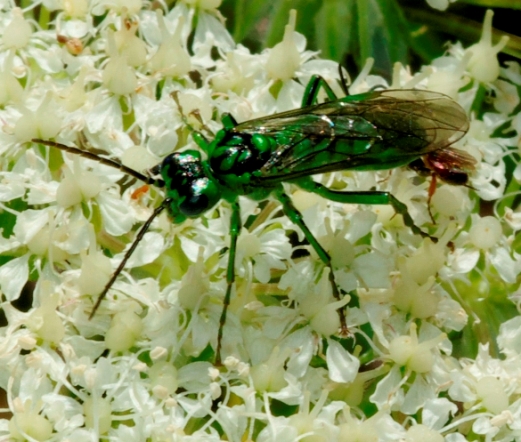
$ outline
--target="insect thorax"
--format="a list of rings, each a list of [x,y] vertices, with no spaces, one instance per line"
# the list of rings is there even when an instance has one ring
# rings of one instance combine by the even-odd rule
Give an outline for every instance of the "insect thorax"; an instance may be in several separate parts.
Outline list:
[[[279,144],[273,137],[261,134],[234,133],[233,131],[224,130],[215,137],[219,142],[213,149],[208,161],[213,175],[218,179],[221,185],[237,194],[248,195],[256,199],[264,198],[272,189],[262,189],[262,185],[255,179],[263,166],[267,163]]]

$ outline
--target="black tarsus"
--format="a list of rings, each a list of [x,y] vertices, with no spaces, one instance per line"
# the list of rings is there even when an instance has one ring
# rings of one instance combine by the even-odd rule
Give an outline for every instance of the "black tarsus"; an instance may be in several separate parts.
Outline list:
[[[348,88],[347,80],[344,74],[344,70],[341,64],[338,65],[338,69],[340,80],[340,85],[346,97],[350,95]]]

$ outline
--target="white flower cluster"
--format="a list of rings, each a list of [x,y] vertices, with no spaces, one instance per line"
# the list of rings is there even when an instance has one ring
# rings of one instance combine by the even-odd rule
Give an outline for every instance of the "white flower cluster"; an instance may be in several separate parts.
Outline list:
[[[521,440],[521,318],[515,309],[521,303],[519,237],[521,213],[507,207],[518,193],[521,180],[519,98],[521,71],[516,63],[501,68],[496,55],[507,42],[491,43],[492,11],[487,13],[481,42],[467,49],[457,44],[417,75],[397,64],[391,84],[370,74],[371,60],[349,87],[350,95],[376,87],[429,89],[449,95],[469,113],[470,131],[455,147],[472,155],[479,164],[471,179],[471,187],[440,185],[428,203],[430,182],[405,169],[380,172],[341,171],[314,178],[336,190],[386,190],[406,205],[416,224],[439,239],[437,244],[413,234],[391,207],[335,204],[290,185],[285,188],[311,231],[330,255],[338,286],[347,294],[342,302],[333,299],[328,270],[274,201],[259,203],[241,196],[242,227],[237,245],[235,285],[223,335],[223,366],[214,366],[217,335],[226,285],[231,207],[224,201],[199,218],[174,225],[164,213],[155,220],[93,318],[89,319],[92,307],[138,230],[162,199],[162,193],[100,163],[30,142],[33,138],[51,139],[121,161],[128,167],[144,172],[174,150],[196,148],[190,132],[216,133],[221,127],[220,116],[227,112],[242,121],[300,107],[305,86],[313,74],[320,74],[341,97],[337,65],[305,50],[305,38],[294,31],[296,16],[293,12],[280,44],[257,55],[232,41],[217,10],[220,0],[180,1],[169,11],[158,2],[103,0],[39,1],[24,11],[2,1],[0,13],[0,227],[0,291],[5,320],[0,327],[0,387],[6,394],[10,419],[0,419],[0,440],[250,441],[410,441]],[[336,337],[340,322],[336,309],[345,304],[351,337]],[[478,214],[482,200],[497,200],[498,213]],[[32,289],[32,305],[21,309],[14,301]],[[469,349],[461,348],[460,342],[475,344],[477,356],[471,360]],[[513,171],[507,183],[506,163]]]

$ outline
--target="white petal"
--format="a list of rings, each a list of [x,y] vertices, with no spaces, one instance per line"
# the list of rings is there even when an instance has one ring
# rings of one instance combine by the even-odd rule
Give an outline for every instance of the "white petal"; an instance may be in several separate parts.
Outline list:
[[[403,402],[403,393],[402,389],[396,390],[401,380],[400,368],[398,365],[394,365],[390,371],[377,385],[374,393],[370,397],[370,401],[374,403],[379,409],[383,408],[388,409],[396,404],[398,405]]]
[[[313,356],[314,347],[313,342],[313,337],[310,327],[305,327],[292,333],[285,339],[281,345],[281,348],[290,348],[292,351],[290,358],[287,363],[287,371],[299,379],[304,376],[309,368],[309,364]]]
[[[448,421],[450,416],[455,414],[458,410],[456,405],[445,398],[435,398],[437,399],[428,400],[423,407],[422,416],[422,423],[432,429],[439,431]]]
[[[28,263],[29,255],[27,254],[21,257],[16,258],[4,264],[0,268],[0,286],[8,301],[12,301],[19,298],[21,291],[28,279],[29,272]]]
[[[253,272],[256,279],[260,282],[265,284],[269,282],[271,275],[270,268],[267,262],[261,254],[255,258],[255,263],[253,268]]]
[[[496,252],[490,254],[490,260],[492,264],[496,269],[503,280],[508,283],[515,283],[518,276],[521,270],[521,260],[515,260],[510,256],[509,251],[505,248],[501,247],[494,251]]]
[[[123,126],[122,123],[122,113],[117,96],[112,96],[97,103],[97,104],[86,116],[86,123],[88,128],[92,133],[96,133],[102,131],[107,128],[111,128],[111,130],[121,130]]]
[[[25,244],[31,240],[49,221],[49,215],[47,210],[35,210],[29,209],[18,215],[16,224],[14,228],[14,233],[17,239],[23,244]]]
[[[401,411],[406,414],[414,414],[421,407],[422,407],[426,400],[430,399],[434,399],[436,395],[434,388],[428,385],[423,376],[417,375],[412,385],[407,392],[405,396],[405,399],[400,410]]]
[[[357,358],[347,351],[336,341],[328,339],[328,347],[326,356],[329,372],[329,378],[335,382],[344,383],[352,382],[355,378],[358,372],[360,366],[360,362]]]
[[[353,271],[358,275],[363,282],[363,285],[369,288],[386,288],[390,287],[389,273],[390,271],[390,264],[387,258],[380,254],[371,252],[357,257],[352,266]]]
[[[471,271],[475,266],[478,260],[480,255],[479,250],[473,249],[457,249],[454,254],[450,256],[450,262],[451,268],[454,272],[461,273],[467,273]]]
[[[521,356],[521,316],[517,316],[501,324],[500,328],[500,332],[497,340],[500,347],[503,351],[516,354]]]
[[[104,226],[108,233],[112,235],[119,236],[128,232],[132,226],[133,222],[133,218],[129,212],[129,206],[127,202],[121,200],[114,195],[108,192],[102,192],[98,195],[97,199],[104,224]]]
[[[4,202],[14,200],[12,199],[21,198],[25,193],[25,187],[22,181],[16,179],[16,177],[12,174],[4,173],[2,182],[0,184],[0,201]]]
[[[164,246],[164,239],[161,234],[154,232],[147,232],[142,239],[134,252],[127,262],[127,267],[136,267],[151,263],[163,252]],[[123,258],[125,252],[123,252],[117,256]]]

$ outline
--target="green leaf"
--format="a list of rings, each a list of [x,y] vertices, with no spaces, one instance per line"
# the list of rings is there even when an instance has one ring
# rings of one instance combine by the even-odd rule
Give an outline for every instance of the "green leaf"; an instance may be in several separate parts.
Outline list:
[[[255,28],[261,23],[266,16],[269,6],[269,2],[254,2],[246,0],[237,0],[235,3],[235,14],[232,15],[235,17],[233,31],[233,36],[235,41],[241,41],[250,34],[255,32]]]
[[[521,0],[459,0],[463,3],[489,8],[502,8],[517,9],[521,9]]]
[[[354,34],[353,20],[354,8],[354,0],[331,0],[323,2],[315,17],[314,23],[315,27],[318,31],[316,34],[316,43],[317,47],[321,52],[321,57],[334,60],[341,62],[348,50]]]
[[[477,21],[469,19],[463,16],[445,12],[441,12],[430,9],[414,8],[403,8],[407,18],[410,22],[422,23],[428,27],[428,31],[453,35],[457,36],[457,40],[465,40],[471,42],[477,42],[481,37],[483,25],[481,21]],[[492,33],[494,42],[498,42],[506,34],[509,38],[509,42],[502,52],[517,58],[521,58],[521,37],[511,34],[493,29]]]
[[[308,40],[308,47],[313,48],[314,46],[313,42],[316,40],[316,33],[323,31],[320,29],[316,29],[314,25],[316,15],[319,9],[322,4],[322,0],[298,0],[294,1],[285,1],[277,2],[274,10],[265,43],[265,47],[272,47],[281,41],[284,34],[284,29],[288,22],[290,10],[295,9],[297,12],[297,19],[296,30],[306,36]]]
[[[388,76],[392,71],[392,65],[398,61],[407,64],[407,51],[408,29],[407,24],[395,0],[369,0],[356,2],[356,21],[358,48],[356,60],[360,68],[369,56],[375,59],[374,73]]]
[[[382,37],[379,44],[385,44],[386,56],[390,65],[390,69],[392,69],[392,64],[399,62],[403,64],[408,64],[409,28],[401,9],[395,0],[377,0],[379,9],[383,19]],[[378,64],[375,64],[375,65],[378,70]]]

